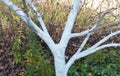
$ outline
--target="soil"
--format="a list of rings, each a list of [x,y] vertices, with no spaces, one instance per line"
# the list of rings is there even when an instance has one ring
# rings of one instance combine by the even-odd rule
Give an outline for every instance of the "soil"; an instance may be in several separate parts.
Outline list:
[[[22,71],[24,70],[24,68],[21,64],[17,64],[15,63],[13,55],[11,53],[13,43],[14,39],[14,32],[10,31],[2,31],[2,33],[0,35],[0,76],[17,76],[21,75],[19,74],[23,72]]]

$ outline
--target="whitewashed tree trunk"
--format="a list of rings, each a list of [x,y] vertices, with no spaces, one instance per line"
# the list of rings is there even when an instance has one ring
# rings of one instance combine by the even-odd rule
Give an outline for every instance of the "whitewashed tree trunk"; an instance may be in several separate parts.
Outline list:
[[[55,55],[57,56],[54,57],[55,68],[56,76],[67,76],[65,73],[65,55],[61,53],[62,54],[59,53]]]
[[[76,17],[79,11],[79,8],[82,2],[80,1],[82,0],[73,0],[73,4],[70,12],[68,16],[68,20],[67,20],[65,28],[62,35],[61,39],[59,43],[55,43],[49,34],[44,22],[42,18],[40,13],[38,12],[33,3],[31,0],[26,0],[26,2],[29,6],[34,12],[36,16],[38,21],[41,25],[41,29],[31,20],[31,16],[30,18],[28,11],[27,13],[23,12],[24,11],[9,0],[0,0],[0,2],[2,2],[15,12],[27,25],[30,28],[42,39],[43,39],[46,44],[47,44],[51,51],[54,57],[54,61],[55,69],[56,76],[67,76],[67,73],[69,69],[72,65],[78,59],[86,56],[99,50],[107,47],[120,46],[120,43],[111,43],[104,45],[102,45],[103,43],[112,37],[118,34],[120,34],[120,30],[113,32],[110,34],[106,36],[102,39],[92,46],[83,51],[83,49],[85,45],[89,39],[90,36],[93,31],[101,29],[105,27],[111,27],[109,26],[120,24],[120,20],[112,22],[101,27],[98,27],[99,24],[107,13],[112,11],[110,10],[114,10],[112,9],[106,10],[105,13],[104,11],[98,20],[96,22],[91,29],[88,29],[79,33],[72,33],[72,31]],[[80,37],[82,36],[86,36],[84,40],[75,54],[70,58],[68,62],[65,61],[65,54],[66,48],[70,39],[74,37]]]
[[[65,55],[63,51],[65,51],[61,49],[59,45],[55,45],[57,46],[50,50],[56,51],[57,52],[53,54],[54,58],[54,64],[55,68],[56,76],[67,76],[65,73]]]

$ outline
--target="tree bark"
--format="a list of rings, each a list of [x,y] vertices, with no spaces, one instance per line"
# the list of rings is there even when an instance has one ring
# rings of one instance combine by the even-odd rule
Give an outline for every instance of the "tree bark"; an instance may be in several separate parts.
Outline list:
[[[67,76],[67,74],[65,74],[65,56],[63,51],[61,50],[63,49],[59,50],[61,49],[57,49],[55,54],[54,55],[54,60],[55,70],[56,76]]]

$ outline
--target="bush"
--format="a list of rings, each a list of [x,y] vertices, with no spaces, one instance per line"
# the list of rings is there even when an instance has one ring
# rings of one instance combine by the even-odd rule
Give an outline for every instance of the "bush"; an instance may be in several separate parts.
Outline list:
[[[112,48],[108,50],[106,49],[100,51],[90,55],[86,57],[81,59],[81,60],[76,61],[75,65],[72,67],[70,69],[68,73],[68,76],[119,76],[120,74],[120,69],[119,71],[120,67],[120,64],[119,66],[120,62],[120,49],[118,48]]]
[[[54,75],[54,71],[53,66],[49,64],[47,60],[45,58],[44,51],[40,41],[36,40],[34,33],[30,33],[29,38],[29,40],[26,47],[27,48],[25,53],[24,56],[26,60],[27,65],[26,72],[26,76],[53,76]],[[46,51],[48,51],[47,49]]]
[[[43,48],[41,44],[42,42],[38,40],[37,39],[36,34],[35,36],[33,32],[30,32],[28,38],[29,38],[27,43],[24,44],[26,45],[21,45],[21,38],[16,37],[14,43],[13,47],[13,51],[12,52],[15,58],[16,63],[22,63],[22,66],[23,64],[26,68],[25,72],[23,76],[25,75],[26,76],[40,76],[38,75],[43,76],[54,76],[54,71],[53,66],[49,64],[49,62],[45,59],[45,55],[44,54],[45,50]]]

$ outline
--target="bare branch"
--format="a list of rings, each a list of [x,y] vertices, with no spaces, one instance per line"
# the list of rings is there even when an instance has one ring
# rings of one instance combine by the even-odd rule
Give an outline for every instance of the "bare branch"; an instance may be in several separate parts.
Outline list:
[[[31,1],[32,0],[27,0],[27,2],[34,12],[38,20],[41,25],[42,28],[45,33],[49,35],[48,32],[48,31],[42,18],[41,15],[37,10],[34,5]]]
[[[85,39],[84,40],[76,53],[76,54],[80,52],[81,52],[81,51],[87,42],[91,34],[92,33],[88,33]]]
[[[97,51],[108,47],[120,47],[120,43],[111,43],[109,44],[102,45],[98,47],[97,47],[94,49],[84,51],[80,53],[76,56],[76,60],[77,59],[84,57]]]
[[[21,8],[19,8],[10,1],[8,0],[1,0],[1,1],[14,11],[23,21],[24,19],[24,21],[28,26],[29,27],[35,32],[38,34],[38,33],[42,34],[40,36],[44,35],[43,34],[42,30],[40,28],[39,30],[39,26],[38,28],[35,23],[29,18],[31,17],[29,17],[23,12]]]
[[[103,46],[98,48],[98,46],[99,46],[106,41],[111,37],[120,33],[120,29],[119,31],[117,31],[113,33],[112,33],[109,35],[105,37],[94,45],[88,49],[82,52],[80,52],[81,48],[79,48],[77,52],[73,55],[67,63],[66,65],[66,69],[67,71],[70,67],[75,61],[76,60],[80,58],[88,55],[94,52],[99,49],[99,50],[106,47],[115,46],[120,46],[120,44],[112,44],[114,43],[107,45],[103,45]],[[88,38],[86,37],[82,44],[81,43],[81,47],[83,44],[84,46],[86,42],[89,37],[89,33],[88,36]],[[84,44],[84,42],[85,42],[85,43]]]
[[[79,8],[82,2],[80,1],[82,0],[74,0],[73,3],[73,5],[70,12],[68,16],[68,20],[67,20],[65,28],[62,35],[61,39],[59,43],[64,46],[66,47],[66,45],[67,45],[70,38],[70,35],[73,28],[76,17],[79,11]]]
[[[120,24],[120,20],[116,21],[106,24],[102,25],[100,25],[102,26],[97,28],[93,31],[98,30],[99,30],[103,28],[107,28],[113,26],[118,26],[116,25]]]
[[[103,19],[106,14],[116,9],[114,8],[110,8],[112,9],[109,9],[102,13],[102,14],[98,20],[96,22],[93,27],[89,30],[89,29],[79,33],[73,33],[71,34],[71,38],[74,37],[84,36],[85,35],[96,30],[97,30],[97,28],[100,23]],[[117,21],[116,25],[118,23]],[[119,21],[119,23],[120,23],[120,22]],[[112,22],[112,24],[113,24],[113,23]]]
[[[112,26],[116,26],[120,24],[120,20],[116,21],[106,24],[100,26],[102,27],[98,27],[93,30],[94,31],[89,30],[89,29],[79,33],[73,33],[71,34],[71,38],[76,37],[83,36],[90,32],[91,32],[102,29],[103,28],[107,28]]]
[[[78,33],[72,33],[70,36],[70,38],[77,37],[84,36],[92,31],[89,29],[82,32]]]
[[[1,2],[2,2],[10,8],[23,20],[27,25],[29,27],[42,39],[43,39],[50,49],[52,48],[53,49],[53,46],[55,46],[55,44],[49,35],[45,34],[35,23],[31,20],[31,18],[24,13],[21,8],[19,8],[14,4],[10,1],[8,0],[1,0]],[[55,50],[50,50],[53,52],[51,53],[55,53],[52,51],[56,51]]]
[[[88,33],[86,37],[77,51],[70,59],[66,64],[66,66],[65,70],[68,71],[68,70],[72,64],[73,64],[75,60],[74,59],[77,55],[78,54],[79,54],[87,42],[91,34],[92,33]]]
[[[39,22],[40,23],[44,33],[43,37],[45,35],[47,36],[43,39],[49,47],[51,49],[53,49],[54,46],[55,48],[55,43],[49,34],[44,22],[42,18],[40,13],[39,13],[34,5],[31,1],[32,0],[27,0],[28,3],[30,7],[31,7],[35,14]],[[52,52],[53,55],[55,52],[53,52],[53,50],[51,50]]]
[[[96,29],[96,28],[102,20],[104,17],[111,9],[106,11],[105,11],[94,25],[89,31],[89,29],[83,32],[79,33],[79,35],[83,36],[81,35],[85,35],[85,32],[87,34],[86,38],[84,40],[78,50],[70,59],[67,63],[66,66],[66,70],[67,72],[70,67],[74,62],[76,58],[75,58],[80,52],[83,48],[88,40],[92,31]],[[106,36],[106,39],[102,40],[105,42],[105,41],[107,38]],[[74,35],[75,37],[75,34]],[[108,37],[108,39],[109,39],[109,38]],[[102,41],[101,40],[101,42],[102,42]]]
[[[108,36],[105,37],[94,45],[88,49],[82,52],[79,52],[79,54],[78,53],[76,54],[69,60],[69,62],[67,63],[67,65],[72,65],[72,63],[74,63],[75,60],[76,60],[79,58],[86,56],[94,52],[95,52],[94,50],[101,49],[107,47],[107,46],[104,45],[104,47],[102,47],[102,48],[100,47],[99,49],[98,46],[99,46],[110,38],[113,37],[114,35],[116,35],[120,33],[120,30],[110,34]],[[120,46],[120,44],[115,44],[115,45],[113,45],[113,43],[109,45],[108,45],[109,48],[110,46]],[[82,53],[83,55],[80,54]],[[86,52],[86,51],[88,51]],[[83,53],[85,53],[83,54]],[[84,55],[85,54],[85,55]]]
[[[116,10],[116,8],[113,8],[109,9],[102,13],[102,14],[98,20],[96,22],[92,28],[93,31],[100,23],[103,19],[105,15],[109,13],[114,10]]]
[[[106,41],[112,37],[120,33],[120,30],[117,31],[112,33],[102,39],[98,42],[88,49],[89,50],[94,49],[99,46]]]
[[[112,43],[104,45],[98,47],[94,49],[88,50],[86,50],[80,53],[73,56],[66,65],[65,70],[67,72],[69,68],[70,68],[72,64],[74,64],[75,61],[80,58],[84,57],[97,51],[108,47],[120,47],[120,43]]]

